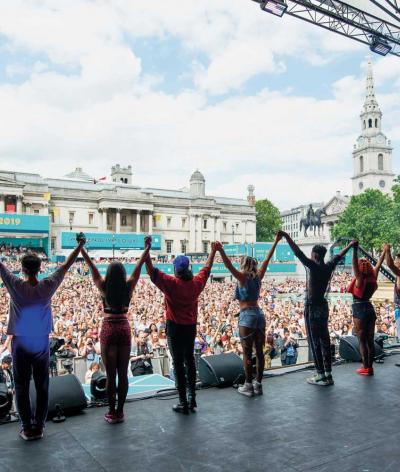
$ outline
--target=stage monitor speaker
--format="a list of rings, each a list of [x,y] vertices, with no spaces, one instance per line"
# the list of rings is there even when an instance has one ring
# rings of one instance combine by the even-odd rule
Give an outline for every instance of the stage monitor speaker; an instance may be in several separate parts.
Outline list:
[[[244,383],[244,371],[242,359],[237,355],[233,353],[228,353],[226,354],[222,354],[203,357],[200,358],[198,368],[199,378],[203,385],[204,386],[213,386],[222,387],[231,386],[236,383]]]
[[[67,375],[50,377],[49,382],[49,402],[48,419],[51,419],[58,414],[58,404],[65,415],[70,415],[78,413],[87,407],[87,399],[82,386],[77,377],[71,373]],[[35,408],[36,402],[36,392],[33,381],[31,381],[30,388],[30,395],[32,404],[32,408]]]
[[[339,354],[342,359],[353,362],[361,362],[361,356],[359,348],[359,339],[355,336],[345,336],[340,338],[339,349]],[[375,359],[383,357],[384,353],[382,346],[375,341]]]

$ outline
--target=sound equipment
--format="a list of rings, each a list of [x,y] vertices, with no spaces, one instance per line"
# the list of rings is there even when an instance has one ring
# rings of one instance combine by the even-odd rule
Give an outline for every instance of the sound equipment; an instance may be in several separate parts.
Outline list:
[[[361,356],[359,348],[359,339],[355,336],[344,336],[340,338],[339,349],[339,354],[342,359],[353,362],[361,362]],[[375,349],[375,359],[379,359],[384,357],[384,352],[382,346],[375,341],[374,345]]]
[[[71,374],[60,376],[50,377],[49,382],[49,402],[48,419],[52,418],[58,414],[60,409],[67,415],[77,414],[87,407],[87,399],[81,384],[76,376]],[[30,395],[33,410],[36,406],[36,392],[33,381],[31,381],[30,388]]]
[[[237,355],[233,353],[228,353],[226,354],[222,354],[203,357],[199,358],[198,371],[200,380],[204,386],[213,386],[222,387],[231,386],[236,383],[244,383],[244,371],[242,359]]]

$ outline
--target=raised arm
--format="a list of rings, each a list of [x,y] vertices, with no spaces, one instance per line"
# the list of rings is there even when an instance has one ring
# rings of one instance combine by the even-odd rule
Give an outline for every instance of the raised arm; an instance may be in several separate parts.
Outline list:
[[[391,249],[389,244],[387,244],[383,247],[385,248],[386,262],[387,265],[390,269],[396,276],[400,277],[400,270],[395,264],[391,253]]]
[[[128,286],[131,293],[134,289],[139,279],[141,271],[143,265],[149,257],[149,253],[151,248],[151,241],[152,243],[151,237],[146,237],[145,240],[145,248],[131,275],[128,280]]]
[[[278,231],[278,234],[281,238],[284,237],[292,250],[296,256],[305,266],[309,267],[313,262],[312,260],[307,257],[299,247],[293,240],[289,235],[289,234],[283,231]]]
[[[379,272],[384,260],[386,255],[386,251],[385,246],[384,246],[380,256],[375,267],[374,268],[375,277],[378,278]]]
[[[234,267],[228,256],[226,254],[221,243],[216,241],[215,245],[220,254],[224,264],[226,267],[237,280],[242,284],[244,284],[246,280],[246,275],[242,273]]]
[[[146,268],[148,274],[150,278],[152,278],[154,273],[154,268],[149,252],[145,260]]]
[[[358,241],[356,241],[355,243],[354,241],[353,249],[352,264],[354,275],[357,280],[357,285],[358,287],[360,280],[361,282],[361,274],[359,269],[358,260]]]
[[[96,266],[91,259],[85,248],[82,247],[81,250],[82,255],[85,261],[88,265],[90,269],[92,277],[93,280],[96,286],[100,291],[103,290],[103,284],[104,282]]]
[[[281,234],[277,233],[273,245],[269,251],[266,257],[263,261],[260,267],[259,272],[259,277],[261,281],[264,277],[268,266],[274,252],[278,243],[282,238]]]
[[[358,241],[354,240],[353,240],[337,255],[341,258],[343,258],[351,248],[355,248],[356,244],[358,249]]]
[[[67,272],[75,261],[80,252],[83,248],[86,241],[85,237],[80,233],[77,238],[77,242],[78,242],[77,246],[71,253],[68,257],[67,260],[60,266]]]
[[[205,267],[207,267],[210,269],[212,268],[214,261],[217,249],[217,247],[216,243],[213,242],[211,245],[211,251],[205,264]]]

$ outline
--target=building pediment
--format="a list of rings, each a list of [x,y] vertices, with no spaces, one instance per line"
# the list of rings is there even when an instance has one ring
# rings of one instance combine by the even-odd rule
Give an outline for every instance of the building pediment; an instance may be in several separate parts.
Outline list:
[[[348,204],[349,200],[348,198],[335,196],[328,202],[325,208],[326,210],[326,214],[329,215],[334,215],[341,214],[346,208]]]

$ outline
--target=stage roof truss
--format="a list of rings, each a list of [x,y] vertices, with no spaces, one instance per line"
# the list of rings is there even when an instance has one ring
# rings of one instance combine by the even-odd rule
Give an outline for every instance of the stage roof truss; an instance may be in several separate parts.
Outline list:
[[[320,27],[347,37],[370,46],[372,42],[372,38],[375,36],[387,41],[392,47],[390,53],[400,57],[400,0],[373,0],[369,3],[375,5],[374,13],[362,10],[345,2],[338,0],[285,0],[288,7],[285,13],[302,20]],[[260,4],[263,0],[252,0]],[[376,15],[381,11],[383,18]],[[393,18],[393,22],[388,20]]]

